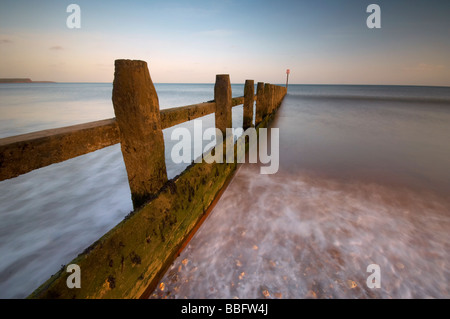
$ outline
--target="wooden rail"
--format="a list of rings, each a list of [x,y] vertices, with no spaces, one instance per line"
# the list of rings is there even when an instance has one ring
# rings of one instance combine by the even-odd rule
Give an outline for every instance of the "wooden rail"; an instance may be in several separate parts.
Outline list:
[[[229,75],[217,75],[214,90],[214,101],[163,110],[159,110],[158,98],[145,61],[117,60],[115,64],[115,74],[112,99],[116,118],[0,139],[0,180],[11,178],[38,168],[69,159],[113,144],[120,143],[129,183],[134,209],[124,220],[88,248],[70,263],[81,267],[81,289],[70,289],[67,285],[68,273],[63,269],[54,275],[31,294],[29,298],[138,298],[146,295],[152,288],[205,215],[235,171],[237,161],[220,163],[207,161],[190,165],[183,173],[171,180],[167,179],[164,144],[162,130],[169,127],[210,114],[215,113],[215,126],[222,131],[231,126],[231,107],[244,104],[244,128],[252,126],[253,106],[256,99],[255,127],[257,132],[268,124],[286,94],[286,88],[259,82],[255,98],[253,80],[246,80],[244,97],[232,98]]]
[[[158,97],[148,70],[147,63],[143,61],[116,60],[112,99],[116,118],[60,128],[47,130],[0,139],[0,181],[18,176],[39,168],[70,159],[120,142],[129,181],[133,202],[135,208],[154,196],[167,180],[164,155],[163,129],[210,114],[215,113],[215,126],[225,133],[226,128],[231,127],[231,107],[244,103],[244,128],[246,129],[252,125],[253,113],[253,104],[256,99],[256,125],[277,109],[286,92],[286,88],[266,83],[257,83],[257,96],[254,95],[254,80],[246,80],[243,97],[232,98],[231,87],[229,75],[217,75],[214,90],[214,101],[162,110],[160,112]]]
[[[92,152],[115,144],[120,143],[119,133],[116,118],[108,119],[60,128],[44,130],[0,139],[0,181],[16,177],[34,170]],[[166,109],[160,111],[162,130],[167,128],[214,113],[216,108],[216,103],[213,101],[202,103]],[[244,96],[231,99],[233,107],[244,103]]]

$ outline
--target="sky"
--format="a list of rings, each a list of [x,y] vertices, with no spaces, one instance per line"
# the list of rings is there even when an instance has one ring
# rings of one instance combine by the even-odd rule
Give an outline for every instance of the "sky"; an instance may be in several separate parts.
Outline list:
[[[216,74],[230,74],[231,83],[243,83],[247,78],[258,82],[285,83],[286,69],[291,69],[289,84],[373,84],[450,86],[450,1],[422,0],[340,0],[278,1],[226,0],[215,1],[183,0],[135,1],[69,0],[42,0],[38,1],[0,0],[0,78],[21,77],[62,82],[112,82],[114,75],[114,59],[135,59],[147,61],[152,79],[157,83],[214,83]],[[365,23],[369,15],[366,10],[371,3],[381,6],[381,29],[369,29]],[[70,29],[65,22],[71,14],[65,11],[71,3],[78,4],[81,10],[80,28]]]

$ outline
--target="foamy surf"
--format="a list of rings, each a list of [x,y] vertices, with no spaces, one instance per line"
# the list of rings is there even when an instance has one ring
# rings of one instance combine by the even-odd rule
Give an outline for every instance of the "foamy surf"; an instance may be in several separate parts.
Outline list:
[[[151,298],[406,298],[448,298],[449,294],[450,230],[449,202],[430,193],[426,194],[409,189],[356,182],[346,182],[314,176],[302,171],[295,175],[283,172],[268,176],[258,174],[258,166],[246,164],[242,166],[219,202],[201,228],[164,276]],[[367,267],[371,264],[379,264],[381,271],[381,289],[368,289],[366,282],[368,276]]]

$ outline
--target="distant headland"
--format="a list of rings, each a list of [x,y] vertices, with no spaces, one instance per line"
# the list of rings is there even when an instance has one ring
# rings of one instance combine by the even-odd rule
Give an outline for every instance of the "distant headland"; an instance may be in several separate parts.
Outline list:
[[[34,81],[29,78],[0,78],[0,83],[56,83],[53,81]]]

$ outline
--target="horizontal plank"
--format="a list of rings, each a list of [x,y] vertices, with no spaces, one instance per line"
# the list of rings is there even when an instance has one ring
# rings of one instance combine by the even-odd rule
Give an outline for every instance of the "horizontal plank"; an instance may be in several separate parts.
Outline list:
[[[216,104],[213,100],[209,102],[207,102],[185,106],[166,109],[160,110],[162,128],[165,129],[172,126],[180,124],[187,121],[193,120],[197,118],[202,117],[215,112]],[[238,97],[232,99],[232,107],[243,104],[244,100],[244,96]]]
[[[241,97],[232,98],[232,107],[243,104],[244,102],[244,98],[243,96]]]
[[[61,162],[99,149],[119,143],[119,131],[115,119],[107,119],[83,124],[54,129],[46,130],[0,139],[0,181],[18,176],[39,168],[55,163]]]
[[[120,142],[119,130],[115,118],[65,127],[34,132],[0,139],[0,181],[18,176],[39,168],[70,159]],[[215,112],[216,105],[214,101],[160,110],[162,129],[166,128],[210,114]],[[232,107],[243,104],[244,97],[232,98]]]
[[[161,121],[161,125],[163,129],[185,122],[191,120],[204,116],[215,112],[216,104],[215,102],[207,102],[203,103],[186,106],[160,110]]]

